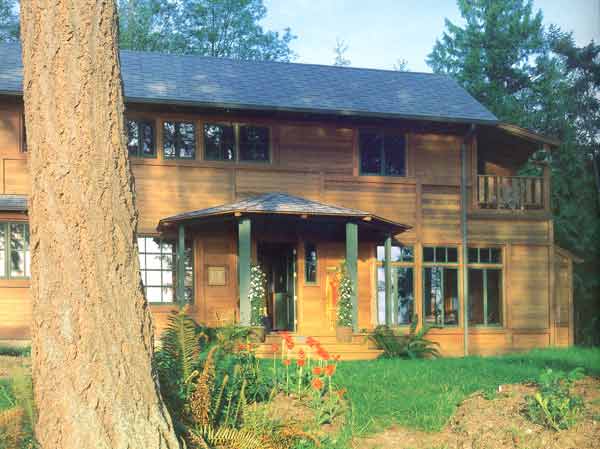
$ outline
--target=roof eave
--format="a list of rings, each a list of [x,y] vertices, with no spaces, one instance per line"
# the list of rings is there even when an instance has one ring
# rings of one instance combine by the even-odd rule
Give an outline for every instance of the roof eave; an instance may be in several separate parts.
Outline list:
[[[498,122],[496,126],[500,129],[510,134],[533,142],[540,143],[547,145],[553,148],[560,146],[561,142],[560,140],[550,137],[541,134],[525,128],[515,125],[503,122]]]

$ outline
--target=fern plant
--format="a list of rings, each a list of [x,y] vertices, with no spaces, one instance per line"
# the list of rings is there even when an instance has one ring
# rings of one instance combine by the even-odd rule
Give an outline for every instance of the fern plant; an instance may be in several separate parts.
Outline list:
[[[384,350],[383,357],[390,358],[406,358],[410,359],[440,357],[439,344],[426,338],[427,333],[434,327],[425,325],[421,329],[417,331],[418,316],[415,316],[409,329],[409,333],[405,335],[399,333],[394,329],[388,326],[384,325],[377,326],[370,338],[376,344],[378,348]]]

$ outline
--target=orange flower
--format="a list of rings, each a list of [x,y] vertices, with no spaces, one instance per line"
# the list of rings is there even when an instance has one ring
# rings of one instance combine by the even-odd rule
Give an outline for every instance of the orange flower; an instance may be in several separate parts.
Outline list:
[[[303,359],[298,359],[296,362],[299,367],[303,367],[305,364],[305,360]]]
[[[238,350],[240,351],[244,351],[246,349],[246,345],[244,344],[239,344],[238,346]]]
[[[291,344],[293,344],[293,340],[291,336],[288,332],[284,331],[279,333],[282,339],[286,341],[286,343]]]
[[[341,354],[336,354],[338,355],[333,356],[333,358],[336,362],[340,361],[341,357]]]
[[[284,367],[285,366],[289,366],[291,362],[290,359],[287,359],[283,360]]]
[[[271,346],[272,352],[276,353],[277,352],[279,351],[279,346],[276,344],[272,344]]]
[[[329,360],[330,358],[330,356],[328,352],[324,349],[320,347],[319,347],[317,351],[317,354],[324,360]]]
[[[335,373],[336,369],[336,365],[330,364],[325,367],[325,374],[330,377]]]
[[[345,388],[343,388],[341,389],[336,391],[336,395],[337,394],[339,399],[342,399],[347,391]]]
[[[313,375],[317,376],[321,375],[322,372],[322,368],[320,367],[314,367],[312,370]]]
[[[311,383],[312,387],[317,390],[321,390],[322,389],[324,385],[320,378],[314,378]]]
[[[312,348],[316,346],[319,346],[319,342],[315,339],[314,338],[309,336],[308,338],[307,336],[306,343],[307,345]]]
[[[287,349],[291,351],[292,349],[293,351],[294,345],[293,341],[289,340],[291,341],[286,341],[286,345]]]
[[[298,352],[298,358],[301,359],[305,359],[306,355],[304,351],[305,350],[300,349]]]

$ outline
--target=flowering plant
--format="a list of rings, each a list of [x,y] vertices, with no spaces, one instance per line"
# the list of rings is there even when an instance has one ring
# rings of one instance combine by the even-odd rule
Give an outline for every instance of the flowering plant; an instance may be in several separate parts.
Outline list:
[[[251,326],[263,326],[263,318],[267,315],[266,304],[266,276],[259,265],[252,265],[250,273],[250,281],[249,296],[251,311],[250,322]]]
[[[340,272],[339,293],[337,312],[337,324],[341,327],[352,327],[352,295],[354,287],[348,273],[345,263],[342,264]]]

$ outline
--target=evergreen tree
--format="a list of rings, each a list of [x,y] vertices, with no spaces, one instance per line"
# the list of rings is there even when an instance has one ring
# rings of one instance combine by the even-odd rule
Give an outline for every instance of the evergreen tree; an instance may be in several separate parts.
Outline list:
[[[18,5],[17,0],[0,0],[0,42],[14,42],[19,40],[19,28]]]

